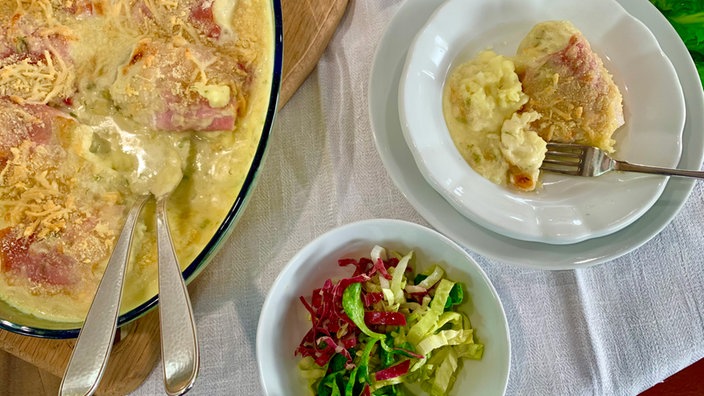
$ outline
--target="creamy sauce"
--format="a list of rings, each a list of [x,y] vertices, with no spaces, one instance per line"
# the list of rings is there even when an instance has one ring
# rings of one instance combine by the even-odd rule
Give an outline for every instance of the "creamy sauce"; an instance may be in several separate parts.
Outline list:
[[[272,6],[266,0],[196,1],[194,6],[157,4],[145,0],[130,8],[117,2],[95,2],[91,12],[56,10],[48,16],[29,2],[21,4],[27,14],[47,17],[49,27],[62,26],[70,33],[69,50],[58,48],[45,59],[69,59],[71,96],[42,91],[26,101],[17,99],[23,107],[30,103],[58,109],[65,115],[52,117],[56,143],[54,156],[43,162],[50,187],[54,183],[67,194],[51,198],[51,203],[66,209],[63,222],[31,229],[27,224],[27,213],[0,217],[0,228],[29,235],[34,252],[39,248],[35,238],[46,238],[48,251],[57,248],[71,258],[58,275],[52,269],[21,267],[18,262],[3,262],[0,273],[0,298],[21,311],[52,321],[74,322],[83,320],[127,211],[138,194],[151,193],[157,196],[170,193],[168,213],[174,244],[182,267],[188,266],[210,240],[226,216],[240,190],[256,152],[268,106],[273,60]],[[154,204],[150,202],[145,209],[136,230],[134,256],[128,267],[122,311],[127,312],[157,294]],[[11,208],[21,194],[10,186],[12,177],[20,177],[18,169],[7,166],[0,178],[0,204]],[[160,14],[180,17],[166,36]],[[15,242],[3,242],[5,261],[13,248],[23,254]],[[9,153],[7,164],[20,161],[20,150]],[[10,15],[17,10],[7,4],[0,14]],[[94,240],[94,245],[80,244],[76,239]],[[46,165],[61,159],[58,170]],[[4,166],[0,145],[0,170]],[[43,227],[48,230],[43,237],[38,236]],[[213,7],[208,13],[197,7]],[[82,238],[70,237],[77,232]],[[33,165],[26,169],[41,169]]]
[[[512,185],[524,190],[532,190],[538,178],[538,169],[544,156],[546,143],[530,128],[530,123],[539,117],[537,113],[532,112],[521,115],[517,114],[529,98],[524,94],[513,63],[511,59],[487,50],[480,53],[474,58],[456,67],[451,73],[446,82],[443,95],[443,108],[445,120],[455,146],[468,164],[478,173],[492,182],[502,185]]]

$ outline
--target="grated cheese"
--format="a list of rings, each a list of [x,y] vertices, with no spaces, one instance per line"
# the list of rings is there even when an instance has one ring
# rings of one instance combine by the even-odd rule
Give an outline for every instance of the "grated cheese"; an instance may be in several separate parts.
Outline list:
[[[49,150],[37,147],[35,143],[25,139],[19,147],[12,150],[12,156],[0,174],[0,196],[5,197],[0,203],[3,207],[10,223],[24,225],[23,235],[28,236],[36,233],[41,238],[46,236],[50,233],[62,230],[65,225],[72,208],[65,205],[66,197],[70,195],[71,187],[70,180],[57,180],[52,172],[51,180],[47,180],[48,169],[52,164],[65,159],[59,150]]]
[[[0,68],[0,96],[11,96],[19,98],[24,102],[38,104],[45,104],[58,97],[67,97],[74,91],[75,73],[56,53],[45,50],[43,54],[43,59],[35,63],[26,58],[10,64],[14,57],[6,58]]]

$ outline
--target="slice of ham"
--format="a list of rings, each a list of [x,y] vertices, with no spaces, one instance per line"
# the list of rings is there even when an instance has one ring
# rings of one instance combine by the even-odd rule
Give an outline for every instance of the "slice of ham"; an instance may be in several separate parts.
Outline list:
[[[43,284],[55,286],[66,286],[74,284],[80,279],[76,271],[77,262],[74,258],[63,253],[59,244],[52,244],[47,241],[37,241],[34,236],[24,237],[19,236],[10,228],[0,230],[0,270],[15,277],[27,279],[36,284]]]
[[[111,250],[112,242],[108,243],[100,235],[111,234],[113,240],[119,232],[121,219],[124,218],[124,206],[106,203],[87,218],[76,218],[68,224],[64,230],[44,237],[35,232],[28,235],[23,235],[23,226],[10,227],[0,230],[0,271],[16,279],[25,279],[36,285],[57,286],[74,286],[93,277],[92,269],[94,265],[107,259]]]
[[[547,141],[574,142],[597,146],[610,152],[614,150],[611,136],[624,122],[621,95],[609,72],[605,68],[601,59],[591,48],[589,42],[571,23],[564,21],[548,21],[536,25],[521,43],[517,55],[517,71],[523,85],[523,91],[531,98],[523,110],[528,111],[534,110],[542,116],[532,124],[540,136]]]
[[[75,0],[68,2],[64,3],[61,9],[66,12],[72,15],[79,17],[91,16],[98,15],[103,15],[105,7],[103,1],[97,0]]]
[[[46,105],[32,105],[28,104],[20,105],[6,98],[0,97],[0,166],[9,158],[12,148],[19,146],[24,140],[30,140],[38,144],[46,144],[53,139],[53,128],[54,120],[58,117],[63,117],[62,113]]]
[[[221,36],[222,32],[221,26],[217,24],[214,18],[213,8],[214,0],[198,0],[196,1],[190,2],[190,12],[189,19],[194,26],[203,34],[207,37],[217,39]]]
[[[220,109],[215,109],[209,106],[206,100],[198,100],[183,111],[179,112],[169,109],[156,115],[155,128],[166,131],[184,131],[188,130],[201,131],[229,131],[234,129],[235,118],[231,107],[225,113]]]
[[[0,40],[0,55],[3,59],[3,63],[7,62],[7,58],[15,55],[15,58],[20,59],[28,58],[34,61],[40,61],[47,51],[60,55],[64,59],[69,60],[68,43],[70,39],[68,32],[58,28],[51,29],[42,26],[42,24],[30,15],[20,14],[16,14],[11,18],[11,23],[2,29],[2,37]]]
[[[110,90],[111,96],[116,106],[123,115],[144,126],[164,131],[229,131],[234,129],[239,104],[233,94],[222,107],[213,107],[195,88],[203,69],[219,60],[208,48],[191,45],[178,45],[173,42],[144,39],[139,42],[133,51],[129,60],[118,72],[117,78]]]
[[[160,20],[161,15],[167,15],[171,18],[181,19],[181,23],[190,25],[201,35],[210,39],[217,40],[222,36],[223,31],[223,27],[217,23],[214,13],[214,7],[217,0],[180,0],[175,8],[171,5],[161,5],[157,3],[147,3],[143,0],[136,0],[132,6],[132,15],[135,20],[154,24],[158,27],[166,29],[172,29],[173,20]],[[158,11],[151,8],[153,7],[161,7],[166,8]]]

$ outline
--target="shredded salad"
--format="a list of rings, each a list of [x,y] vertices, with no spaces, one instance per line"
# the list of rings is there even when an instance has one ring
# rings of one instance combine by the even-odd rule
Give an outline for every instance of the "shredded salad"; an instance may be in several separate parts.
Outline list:
[[[463,358],[481,359],[484,346],[477,342],[468,317],[454,309],[464,300],[464,290],[461,284],[449,280],[440,266],[434,265],[426,273],[414,274],[415,257],[413,251],[403,256],[375,245],[369,257],[359,259],[345,258],[338,260],[339,266],[354,266],[354,274],[338,281],[326,280],[321,288],[313,290],[310,301],[301,295],[300,300],[310,314],[311,326],[294,353],[303,357],[299,365],[300,372],[309,381],[311,391],[317,395],[400,395],[405,393],[399,385],[416,383],[431,395],[446,395],[452,387]]]

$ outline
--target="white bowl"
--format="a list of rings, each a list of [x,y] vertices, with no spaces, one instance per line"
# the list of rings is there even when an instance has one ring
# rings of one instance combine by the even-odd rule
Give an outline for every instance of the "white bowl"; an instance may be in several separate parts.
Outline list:
[[[613,233],[634,222],[656,202],[666,185],[666,177],[621,173],[613,173],[597,178],[584,178],[544,174],[542,190],[530,193],[523,193],[494,184],[477,174],[464,160],[455,147],[444,121],[441,102],[443,85],[450,70],[488,47],[506,56],[514,56],[517,45],[535,23],[546,20],[567,19],[580,29],[612,74],[623,95],[626,124],[616,132],[616,157],[638,163],[674,167],[680,159],[685,113],[684,99],[675,69],[648,28],[612,0],[598,0],[579,2],[555,0],[447,0],[430,18],[411,45],[399,86],[399,111],[404,137],[423,176],[452,206],[469,219],[493,231],[515,239],[556,244],[570,244]]]
[[[358,258],[368,256],[373,246],[378,245],[402,252],[413,250],[417,254],[415,270],[419,272],[433,263],[439,263],[446,271],[449,279],[463,283],[469,296],[458,309],[468,315],[479,341],[485,345],[484,356],[480,361],[466,360],[454,386],[451,395],[504,395],[508,379],[510,364],[510,341],[508,325],[500,299],[485,273],[470,256],[455,243],[435,231],[416,224],[398,220],[377,219],[354,223],[332,230],[313,241],[296,254],[277,277],[263,305],[258,325],[256,345],[260,379],[266,395],[307,395],[307,383],[300,375],[297,366],[301,358],[293,353],[310,326],[309,316],[299,299],[300,295],[309,298],[313,289],[321,286],[327,278],[336,279],[352,275],[350,267],[338,267],[337,260],[344,257]]]

